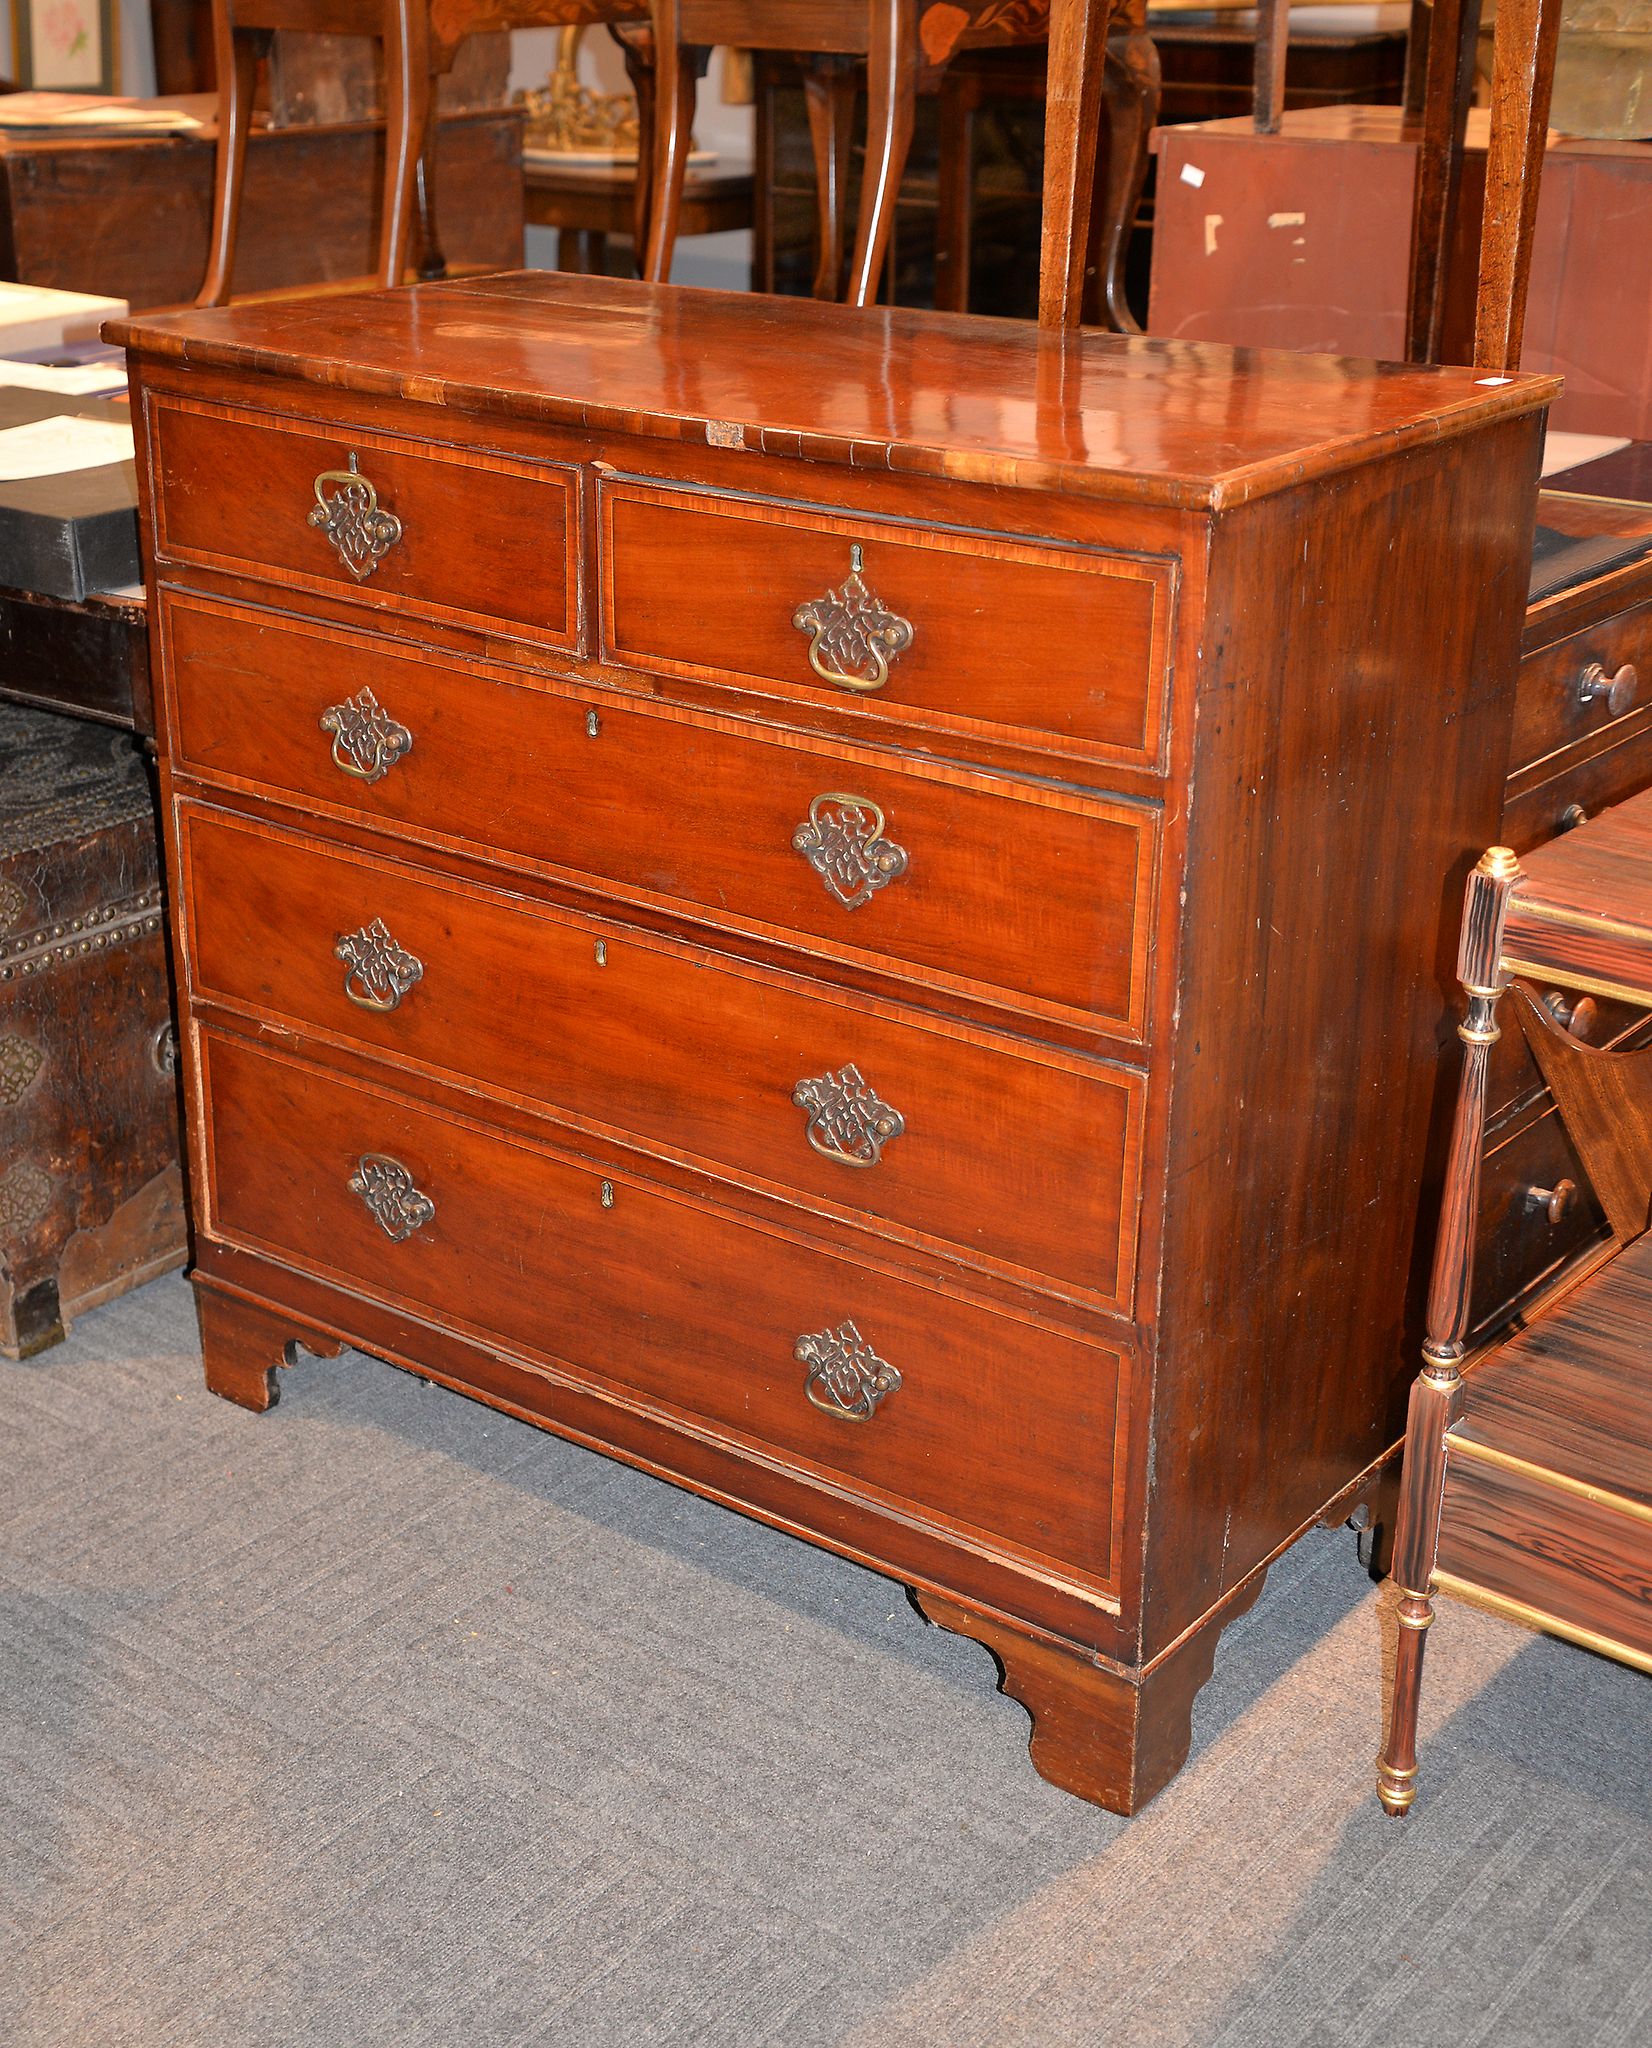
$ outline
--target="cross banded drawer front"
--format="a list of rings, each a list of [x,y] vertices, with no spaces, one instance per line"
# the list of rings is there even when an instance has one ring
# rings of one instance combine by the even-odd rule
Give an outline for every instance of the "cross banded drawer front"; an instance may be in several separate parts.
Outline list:
[[[1525,657],[1519,671],[1511,761],[1516,772],[1528,769],[1561,749],[1583,741],[1602,744],[1622,720],[1643,724],[1652,702],[1652,604],[1651,600]]]
[[[949,1246],[972,1261],[1044,1276],[1044,1284],[1128,1313],[1132,1293],[1145,1077],[1138,1072],[985,1034],[935,1027],[919,1012],[813,986],[614,924],[553,912],[185,803],[180,809],[193,994],[528,1101],[840,1212]]]
[[[622,479],[601,484],[605,644],[613,659],[851,706],[855,719],[885,722],[903,742],[943,751],[947,736],[1019,731],[1080,758],[1157,766],[1161,750],[1174,580],[1169,565],[1032,542],[848,518],[789,506],[745,505]]]
[[[536,862],[713,924],[805,946],[809,956],[884,967],[915,984],[1131,1042],[1145,1038],[1148,942],[1158,831],[1158,808],[930,766],[617,698],[593,712],[590,693],[407,658],[388,643],[238,613],[171,594],[164,599],[180,769],[242,782],[384,827],[473,848],[487,860]],[[370,693],[413,743],[377,781],[339,770],[320,720],[350,686]]]
[[[178,400],[157,400],[152,411],[155,457],[161,480],[156,546],[161,559],[271,579],[294,589],[351,596],[384,612],[504,625],[527,637],[570,650],[578,644],[577,471],[474,451],[417,446],[370,433],[245,418]]]
[[[765,1232],[633,1180],[607,1179],[568,1159],[211,1034],[204,1041],[212,1124],[210,1208],[214,1230],[421,1315],[442,1316],[456,1298],[492,1337],[816,1466],[858,1487],[1064,1558],[1105,1586],[1113,1579],[1114,1478],[1124,1413],[1120,1353]],[[366,1154],[398,1167],[436,1219],[397,1240],[350,1186]],[[884,1376],[870,1426],[848,1427],[841,1409],[869,1399],[880,1377],[871,1357],[900,1373],[899,1392]],[[858,1379],[829,1341],[849,1323],[865,1340]],[[719,1283],[740,1275],[741,1314],[725,1315]],[[992,1436],[994,1457],[973,1455],[982,1430]],[[799,1356],[800,1339],[820,1336],[819,1355]],[[399,1227],[399,1180],[387,1192]]]
[[[1558,756],[1563,771],[1536,783],[1528,775],[1511,778],[1511,794],[1505,804],[1500,838],[1517,852],[1524,852],[1647,787],[1652,780],[1652,722],[1634,716],[1623,721],[1624,731],[1597,751],[1581,749]]]

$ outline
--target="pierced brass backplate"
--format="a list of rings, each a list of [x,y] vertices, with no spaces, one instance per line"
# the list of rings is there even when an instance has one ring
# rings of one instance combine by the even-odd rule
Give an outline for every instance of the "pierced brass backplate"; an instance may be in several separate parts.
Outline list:
[[[435,1218],[435,1204],[429,1196],[418,1189],[409,1170],[390,1155],[363,1154],[347,1185],[364,1203],[391,1241],[403,1242]]]
[[[805,1384],[807,1399],[824,1413],[852,1422],[870,1421],[882,1400],[900,1388],[903,1378],[897,1369],[879,1357],[865,1341],[852,1321],[846,1320],[836,1328],[800,1336],[794,1348],[794,1357],[809,1368]]]
[[[383,920],[379,919],[339,938],[333,951],[347,967],[343,993],[358,1007],[379,1012],[393,1011],[424,974],[424,963],[396,942]]]
[[[342,772],[370,784],[376,782],[414,745],[412,732],[386,714],[370,689],[364,689],[353,698],[325,710],[319,721],[322,730],[333,733],[332,758]]]
[[[847,910],[861,907],[878,891],[905,873],[909,864],[906,850],[885,836],[886,815],[875,802],[844,792],[825,792],[811,802],[808,820],[794,832],[792,844],[821,878],[828,890]]]
[[[308,524],[322,532],[334,547],[345,569],[355,580],[364,581],[373,574],[384,555],[401,540],[403,528],[399,518],[379,506],[375,487],[359,473],[356,453],[350,453],[348,470],[323,472],[314,479],[315,503],[308,513]]]
[[[884,607],[863,579],[863,549],[858,543],[851,548],[851,572],[842,584],[822,597],[803,603],[793,614],[793,625],[810,636],[809,657],[811,667],[823,680],[865,694],[884,688],[892,663],[913,643],[913,623]]]
[[[879,1163],[884,1145],[905,1132],[904,1117],[873,1090],[852,1062],[836,1072],[798,1081],[793,1092],[793,1104],[811,1112],[806,1134],[809,1144],[826,1159],[855,1168],[869,1168]]]

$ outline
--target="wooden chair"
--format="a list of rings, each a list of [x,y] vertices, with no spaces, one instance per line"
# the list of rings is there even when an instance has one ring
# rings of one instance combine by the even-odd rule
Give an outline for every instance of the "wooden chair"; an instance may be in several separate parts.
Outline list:
[[[801,50],[810,60],[809,109],[821,196],[820,296],[833,296],[841,262],[842,191],[847,174],[854,96],[843,59],[864,59],[867,67],[867,163],[845,298],[856,306],[872,303],[882,274],[912,130],[920,79],[966,48],[1049,41],[1040,318],[1046,325],[1078,326],[1087,260],[1109,18],[1120,0],[815,0],[805,9],[792,0],[680,0],[681,50],[670,73],[657,26],[654,39],[659,69],[656,168],[665,204],[650,217],[645,276],[668,275],[672,226],[693,115],[695,57],[710,43],[734,41],[750,47]],[[1121,85],[1121,105],[1141,98],[1142,67]],[[639,96],[650,89],[639,77]]]
[[[1465,1047],[1429,1301],[1423,1369],[1411,1392],[1392,1576],[1399,1588],[1399,1634],[1387,1739],[1378,1763],[1378,1797],[1392,1815],[1407,1812],[1417,1792],[1416,1730],[1424,1643],[1437,1590],[1457,1595],[1652,1673],[1652,1061],[1652,1048],[1623,1053],[1591,1049],[1568,1035],[1524,978],[1652,1007],[1652,791],[1583,824],[1521,860],[1505,847],[1487,852],[1468,879],[1457,969],[1469,1002],[1459,1034]],[[1527,1328],[1474,1358],[1466,1350],[1488,1070],[1500,999],[1511,988],[1520,1023],[1608,1221],[1616,1251]]]
[[[228,300],[233,273],[257,64],[278,30],[298,30],[376,38],[384,44],[386,92],[385,175],[378,277],[382,286],[398,285],[405,274],[416,202],[420,218],[421,274],[438,276],[443,268],[435,222],[434,184],[430,166],[434,78],[450,68],[460,43],[476,32],[534,26],[563,26],[637,19],[653,21],[661,42],[676,47],[676,0],[212,0],[218,87],[218,131],[214,207],[208,270],[196,303],[219,306]],[[664,185],[680,193],[680,173]],[[675,223],[662,223],[669,240]]]

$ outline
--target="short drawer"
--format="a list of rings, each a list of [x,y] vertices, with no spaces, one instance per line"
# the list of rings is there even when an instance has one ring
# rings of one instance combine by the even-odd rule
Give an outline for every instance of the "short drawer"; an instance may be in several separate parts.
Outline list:
[[[1524,787],[1504,802],[1502,840],[1519,853],[1543,844],[1562,831],[1652,785],[1652,726],[1641,726],[1615,744],[1566,766],[1560,773],[1533,786]]]
[[[824,698],[898,733],[905,743],[939,753],[955,735],[996,738],[1031,735],[1081,759],[1159,765],[1162,750],[1174,565],[1051,545],[851,518],[805,508],[723,500],[619,478],[601,483],[603,634],[608,659],[784,695]]]
[[[575,1376],[905,1505],[929,1519],[991,1532],[1111,1586],[1115,1575],[1115,1492],[1126,1413],[1122,1352],[868,1268],[827,1249],[741,1223],[699,1200],[593,1170],[561,1156],[230,1039],[202,1037],[207,1118],[209,1231],[404,1310],[569,1369]]]
[[[1514,1307],[1607,1233],[1605,1220],[1556,1110],[1550,1108],[1491,1149],[1483,1160],[1470,1321],[1472,1329],[1481,1334],[1505,1322]]]
[[[1538,986],[1536,992],[1575,1041],[1598,1048],[1633,1045],[1645,1041],[1648,1011],[1629,1003],[1561,988]],[[1505,1004],[1500,1014],[1500,1037],[1491,1051],[1487,1093],[1487,1124],[1495,1124],[1511,1106],[1540,1094],[1545,1086],[1512,1004]]]
[[[166,668],[175,724],[175,766],[264,788],[316,808],[513,863],[600,879],[603,890],[947,991],[1114,1036],[1143,1035],[1158,809],[896,759],[565,685],[412,658],[384,642],[173,595],[164,600]]]
[[[151,399],[150,429],[156,488],[156,554],[162,563],[174,562],[269,579],[286,589],[347,596],[377,609],[521,634],[559,649],[578,644],[578,470],[337,427],[320,427],[169,398]]]
[[[1527,655],[1519,670],[1511,760],[1516,771],[1537,763],[1562,748],[1603,732],[1652,701],[1652,600]]]
[[[1129,1310],[1146,1077],[1131,1070],[927,1020],[921,1012],[833,991],[631,929],[431,877],[396,863],[346,854],[209,809],[179,807],[191,993],[492,1090],[830,1208],[1022,1275],[1029,1269],[1105,1307]]]

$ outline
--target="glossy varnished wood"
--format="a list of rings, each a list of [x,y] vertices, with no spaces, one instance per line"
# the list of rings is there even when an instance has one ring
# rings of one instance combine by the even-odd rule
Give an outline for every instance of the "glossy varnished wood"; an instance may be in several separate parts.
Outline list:
[[[168,539],[185,476],[149,465],[169,830],[191,1020],[200,1283],[358,1344],[890,1571],[996,1652],[1033,1716],[1037,1767],[1088,1797],[1132,1809],[1175,1770],[1218,1635],[1286,1543],[1369,1485],[1398,1430],[1416,1224],[1427,1179],[1449,916],[1441,879],[1495,833],[1506,774],[1527,536],[1545,384],[1049,334],[989,324],[541,277],[145,327],[133,334],[150,453],[180,405],[371,453],[455,451],[578,483],[565,648],[534,642],[503,578],[491,621],[440,610],[442,563],[417,589],[326,581],[294,563],[288,483],[251,517],[290,523],[237,554]],[[809,1149],[791,1069],[829,1018],[832,1049],[907,1120],[860,1183]],[[858,547],[867,584],[916,634],[864,699],[813,675],[791,613],[842,583]],[[908,867],[852,910],[831,897],[794,843],[812,801],[874,804]],[[818,1415],[793,1352],[807,1306],[816,1331],[850,1321],[904,1379],[865,1424]],[[395,1009],[368,1016],[343,999],[337,940],[377,915],[425,970]],[[366,688],[411,742],[372,783],[339,772],[321,716]],[[347,1184],[366,1150],[398,1156],[436,1215],[393,1244]]]

